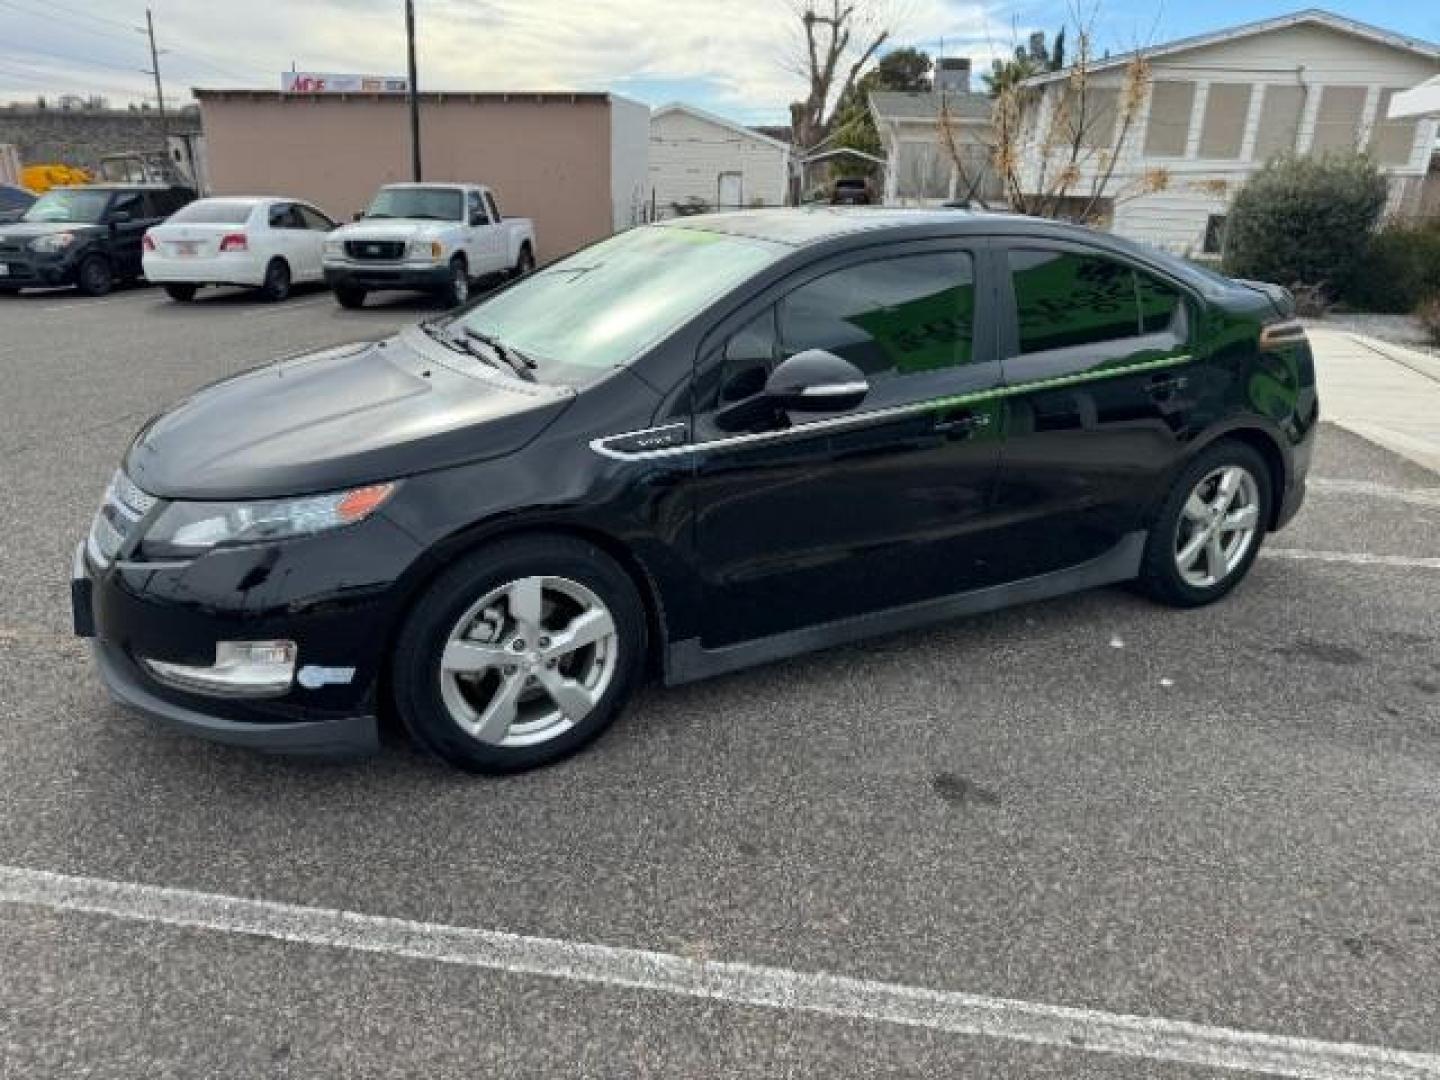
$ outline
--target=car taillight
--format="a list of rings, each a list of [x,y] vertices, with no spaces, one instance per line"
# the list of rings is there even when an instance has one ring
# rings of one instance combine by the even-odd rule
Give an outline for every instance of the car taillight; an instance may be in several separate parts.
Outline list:
[[[156,244],[151,236],[148,232],[143,236],[142,243],[142,247],[144,251],[156,251]]]
[[[248,241],[246,235],[242,233],[227,234],[221,241],[219,249],[222,253],[248,250]]]

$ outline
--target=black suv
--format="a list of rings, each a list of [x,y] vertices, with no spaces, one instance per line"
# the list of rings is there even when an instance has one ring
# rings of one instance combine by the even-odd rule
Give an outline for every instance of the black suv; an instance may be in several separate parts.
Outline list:
[[[196,198],[193,190],[181,186],[100,184],[50,189],[29,206],[17,221],[0,225],[0,293],[13,293],[28,287],[52,287],[72,284],[88,295],[97,296],[108,293],[117,281],[142,277],[142,242],[145,231]]]
[[[650,671],[672,684],[964,614],[1135,578],[1158,600],[1185,608],[1219,600],[1245,576],[1266,536],[1299,508],[1319,412],[1310,350],[1285,290],[1227,280],[1175,258],[1079,227],[991,213],[814,209],[689,217],[613,236],[461,310],[379,341],[334,347],[248,372],[200,391],[139,431],[72,567],[76,632],[93,638],[100,675],[119,700],[200,735],[255,747],[308,752],[375,745],[378,715],[393,710],[420,742],[462,768],[499,771],[531,767],[574,751],[603,730]]]

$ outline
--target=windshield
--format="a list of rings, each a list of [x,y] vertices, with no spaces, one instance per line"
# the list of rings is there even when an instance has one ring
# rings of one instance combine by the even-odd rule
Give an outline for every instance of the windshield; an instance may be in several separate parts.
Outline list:
[[[739,283],[789,252],[787,246],[682,227],[641,227],[619,234],[557,262],[482,303],[460,319],[461,326],[484,334],[536,361],[540,373],[562,381],[585,378],[594,370],[625,365]]]
[[[250,201],[217,199],[192,202],[174,213],[168,220],[173,223],[242,224],[247,221],[256,203]]]
[[[33,222],[99,223],[110,198],[110,192],[101,190],[53,190],[43,195],[31,205],[22,217],[22,221]]]
[[[400,218],[457,221],[462,219],[463,196],[461,190],[450,188],[385,188],[379,192],[364,215],[368,218]]]

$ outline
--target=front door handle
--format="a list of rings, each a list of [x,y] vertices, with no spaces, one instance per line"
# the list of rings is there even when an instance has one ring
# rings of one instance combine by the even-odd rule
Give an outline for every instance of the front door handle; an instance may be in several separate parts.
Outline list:
[[[934,431],[941,433],[978,430],[989,426],[991,422],[991,415],[984,413],[962,413],[947,416],[937,420],[934,426]]]

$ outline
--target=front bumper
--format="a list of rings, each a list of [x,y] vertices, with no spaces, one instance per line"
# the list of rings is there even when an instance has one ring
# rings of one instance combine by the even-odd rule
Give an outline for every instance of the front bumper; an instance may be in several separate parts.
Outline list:
[[[261,723],[236,720],[208,714],[160,697],[148,689],[139,668],[117,647],[98,639],[91,643],[95,665],[105,689],[119,703],[169,727],[214,742],[282,754],[328,757],[347,757],[374,753],[380,745],[376,717],[367,715],[307,721]]]
[[[399,290],[438,291],[448,286],[452,277],[448,264],[365,263],[356,261],[342,263],[327,261],[324,265],[324,275],[327,286],[334,288],[340,287],[361,288],[369,290]]]
[[[45,256],[27,251],[8,251],[0,252],[0,265],[4,265],[4,272],[0,274],[0,288],[32,288],[51,287],[74,284],[78,261],[67,252]]]
[[[120,703],[170,727],[213,741],[276,753],[334,757],[370,752],[379,748],[376,681],[384,653],[385,631],[394,617],[394,591],[375,587],[340,596],[315,566],[324,562],[356,570],[348,549],[304,540],[290,543],[279,561],[271,548],[236,552],[222,560],[200,559],[188,565],[116,562],[98,570],[81,543],[73,555],[71,590],[75,633],[92,641],[96,669],[108,691]],[[197,667],[215,662],[217,642],[273,639],[294,639],[298,648],[298,671],[293,685],[274,696],[240,697],[164,683],[142,665],[139,658]],[[286,591],[265,599],[263,586],[237,592],[234,582],[254,579],[267,560],[279,570],[274,581],[309,580],[328,594],[312,601]],[[410,552],[391,525],[374,519],[353,528],[359,545],[404,564]]]

